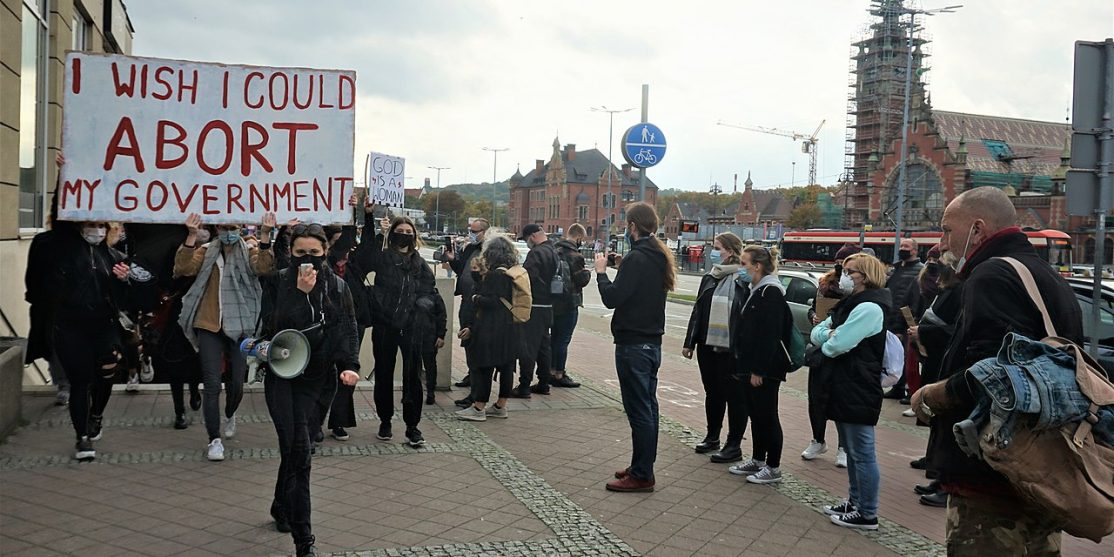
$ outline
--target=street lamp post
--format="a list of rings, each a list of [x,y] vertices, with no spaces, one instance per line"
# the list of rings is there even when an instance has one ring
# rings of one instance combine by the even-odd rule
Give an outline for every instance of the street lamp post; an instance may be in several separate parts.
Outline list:
[[[906,190],[906,165],[908,153],[908,141],[913,64],[914,34],[916,29],[915,16],[920,15],[930,16],[940,13],[953,13],[963,5],[955,5],[937,9],[927,10],[915,8],[907,8],[903,6],[898,7],[899,13],[909,15],[907,42],[907,62],[904,93],[901,150],[898,183],[898,188],[893,261],[898,262],[902,230],[904,226],[904,210]]]
[[[435,215],[436,229],[438,234],[442,233],[439,220],[440,215],[439,208],[440,194],[441,196],[440,185],[440,177],[441,171],[450,169],[450,167],[445,167],[429,166],[427,168],[437,170],[437,196],[435,202]]]
[[[722,188],[716,183],[711,186],[709,191],[713,196],[713,205],[710,218],[709,219],[712,229],[712,243],[714,244],[716,233],[716,222],[718,210],[718,195],[722,192]],[[705,254],[706,269],[711,269],[711,259],[707,256],[710,254]]]
[[[610,236],[613,225],[613,205],[612,180],[613,168],[612,157],[613,135],[613,118],[616,113],[620,113],[629,112],[635,108],[617,109],[609,109],[605,106],[602,106],[589,109],[594,112],[603,112],[609,114],[608,177],[608,204],[604,207],[608,209],[607,220],[607,234],[604,240],[610,242]]]
[[[493,191],[492,206],[492,217],[491,226],[496,226],[496,193],[497,171],[497,158],[499,152],[508,151],[510,148],[499,148],[483,147],[482,149],[493,153],[493,178],[492,187]]]

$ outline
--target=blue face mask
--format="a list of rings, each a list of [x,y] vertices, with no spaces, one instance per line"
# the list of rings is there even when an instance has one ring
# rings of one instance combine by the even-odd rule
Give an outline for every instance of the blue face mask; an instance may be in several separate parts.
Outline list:
[[[222,243],[226,245],[231,245],[237,243],[240,239],[240,233],[237,231],[225,231],[219,233],[219,238]]]
[[[740,267],[738,274],[741,280],[747,283],[751,283],[752,279],[748,271],[745,267]]]
[[[712,250],[709,255],[710,261],[714,264],[719,264],[722,260],[721,253],[717,250]]]

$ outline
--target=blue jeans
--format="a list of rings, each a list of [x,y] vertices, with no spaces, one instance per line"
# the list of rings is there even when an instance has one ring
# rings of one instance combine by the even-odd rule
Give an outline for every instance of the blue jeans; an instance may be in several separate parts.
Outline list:
[[[566,365],[568,353],[568,347],[571,342],[574,331],[578,321],[578,309],[574,309],[571,313],[554,315],[551,331],[552,355],[552,364],[551,369],[562,374],[566,371]]]
[[[655,476],[653,469],[656,458],[659,424],[659,409],[656,396],[658,371],[661,363],[661,346],[653,344],[634,344],[632,345],[616,345],[615,350],[616,369],[620,386],[624,410],[627,415],[632,432],[633,451],[630,469],[631,477],[642,480],[653,480]]]
[[[849,480],[849,500],[865,518],[877,518],[880,483],[880,472],[875,453],[875,426],[836,422],[839,438],[847,453],[847,468]]]

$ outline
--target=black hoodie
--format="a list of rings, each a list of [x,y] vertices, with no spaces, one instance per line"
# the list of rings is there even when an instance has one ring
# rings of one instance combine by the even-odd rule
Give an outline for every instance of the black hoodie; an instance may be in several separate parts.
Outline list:
[[[630,252],[622,259],[614,283],[609,279],[606,273],[597,273],[597,282],[602,301],[607,308],[616,310],[610,323],[615,345],[642,344],[660,344],[664,332],[666,293],[665,282],[667,261],[664,253],[648,238],[635,240]]]

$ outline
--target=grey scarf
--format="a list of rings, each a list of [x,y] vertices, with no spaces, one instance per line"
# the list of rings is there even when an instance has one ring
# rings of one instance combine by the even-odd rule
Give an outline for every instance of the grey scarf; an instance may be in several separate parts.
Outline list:
[[[718,281],[713,293],[709,311],[705,345],[724,351],[730,347],[730,317],[735,291],[733,278],[738,271],[740,265],[714,265],[709,274]]]
[[[259,314],[262,291],[259,281],[251,267],[246,243],[241,239],[225,258],[223,272],[220,282],[220,304],[222,332],[234,341],[255,333]],[[182,300],[182,310],[178,322],[185,336],[194,348],[198,350],[198,339],[193,325],[210,276],[216,265],[217,259],[224,251],[220,241],[213,241],[207,247],[204,260],[193,284]]]

